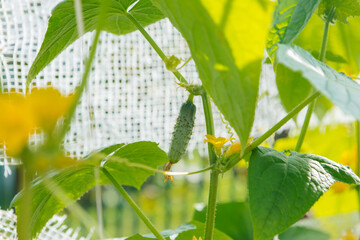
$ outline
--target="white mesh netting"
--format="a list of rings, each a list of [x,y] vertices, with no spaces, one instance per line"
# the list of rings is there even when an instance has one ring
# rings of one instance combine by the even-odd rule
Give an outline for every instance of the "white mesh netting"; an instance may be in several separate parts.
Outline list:
[[[79,236],[79,229],[75,230],[63,224],[67,216],[59,216],[55,215],[54,217],[50,219],[39,235],[37,239],[38,240],[60,239],[63,240],[87,240],[91,238],[91,233],[88,237],[83,237]],[[16,228],[16,216],[12,210],[4,211],[0,209],[0,239],[9,240],[13,240],[17,239]]]
[[[65,149],[73,156],[81,156],[99,147],[121,142],[128,143],[141,140],[156,141],[166,152],[168,148],[176,118],[181,105],[187,98],[187,92],[176,85],[174,76],[166,70],[163,63],[139,32],[135,32],[124,36],[117,36],[103,32],[94,64],[95,67],[89,78],[89,86],[77,110],[76,117],[72,124],[70,133],[66,136]],[[0,0],[0,47],[2,87],[6,89],[24,92],[27,73],[40,47],[46,31],[49,17],[54,6],[61,1],[29,0]],[[81,77],[83,66],[83,60],[92,39],[92,33],[89,33],[69,47],[36,77],[32,84],[41,87],[51,84],[66,94],[71,93]],[[163,20],[146,28],[150,34],[168,56],[175,55],[180,58],[187,59],[190,55],[186,42],[168,20]],[[265,102],[264,107],[259,107],[257,113],[257,119],[254,129],[264,128],[280,117],[277,113],[281,108],[278,102],[270,108],[266,107],[270,99],[277,95],[271,88],[269,94],[259,102]],[[204,152],[205,123],[200,98],[196,98],[197,112],[196,125],[189,149],[199,148],[200,152]],[[180,71],[188,80],[195,83],[200,82],[194,65],[192,61]],[[216,135],[228,136],[219,114],[215,108]],[[13,164],[17,162],[4,156],[0,160],[1,165]],[[262,80],[261,91],[269,90],[269,83]],[[269,73],[265,72],[266,77],[272,74],[269,68]]]

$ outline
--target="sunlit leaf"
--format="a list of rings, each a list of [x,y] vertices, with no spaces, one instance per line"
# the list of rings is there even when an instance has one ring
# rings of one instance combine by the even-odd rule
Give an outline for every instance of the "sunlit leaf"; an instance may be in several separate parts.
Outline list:
[[[334,62],[330,59],[327,64],[339,71],[344,72],[349,75],[356,75],[359,73],[360,61],[360,44],[357,43],[360,41],[360,31],[357,30],[360,28],[360,17],[350,18],[348,20],[350,24],[345,24],[338,22],[334,25],[330,25],[328,39],[326,60],[329,56],[328,52],[340,56],[346,60],[346,63]],[[307,25],[294,42],[295,44],[300,46],[305,49],[313,51],[320,51],[323,34],[324,22],[316,15],[314,15]]]
[[[301,72],[302,76],[307,79],[310,83],[336,105],[340,107],[344,111],[354,116],[355,118],[360,119],[360,85],[345,75],[336,71],[329,66],[315,59],[311,54],[297,46],[281,45],[280,43],[277,55],[277,59],[278,63],[283,65],[292,70],[297,72]]]
[[[150,142],[137,142],[128,145],[118,144],[96,151],[89,155],[85,160],[79,161],[77,165],[58,171],[51,172],[45,176],[42,176],[34,180],[31,187],[32,196],[31,207],[32,211],[31,216],[31,236],[34,237],[38,234],[52,216],[62,210],[69,204],[77,200],[88,191],[96,185],[112,184],[99,169],[102,160],[107,159],[106,168],[120,184],[128,185],[139,188],[146,179],[155,172],[148,169],[145,170],[141,168],[132,166],[127,163],[138,164],[146,167],[155,168],[167,162],[167,157],[166,153],[159,149],[156,143]],[[21,192],[13,199],[18,219],[18,230],[21,229],[23,215],[23,211],[21,203],[23,193]],[[99,179],[95,179],[95,170],[99,170]],[[61,190],[65,196],[58,198],[63,194],[58,190]]]
[[[284,231],[303,216],[319,198],[336,180],[350,184],[360,184],[360,179],[351,169],[321,156],[306,154],[301,154],[294,152],[278,152],[272,148],[259,147],[254,150],[250,160],[248,176],[249,182],[249,200],[254,230],[254,240],[271,240],[275,235]]]
[[[27,84],[29,84],[43,68],[47,66],[51,61],[76,40],[80,37],[78,33],[74,4],[74,0],[65,0],[56,6],[53,10],[49,22],[48,28],[43,43],[31,67],[27,77]],[[105,7],[105,14],[106,18],[104,24],[102,24],[102,30],[119,35],[126,34],[136,30],[136,28],[128,19],[125,15],[129,7],[136,1],[134,0],[111,0],[111,4]],[[138,22],[144,26],[151,24],[163,18],[163,16],[161,12],[151,4],[150,0],[139,0],[129,11]],[[100,7],[101,0],[82,0],[83,17],[85,32],[90,32],[96,29]]]
[[[275,46],[279,43],[289,44],[295,39],[305,26],[307,24],[321,0],[279,0],[274,13],[274,19],[272,25],[272,27],[269,32],[268,40],[266,46],[269,55],[271,59],[274,59],[274,55],[278,46]]]
[[[263,56],[264,42],[271,19],[272,3],[263,1],[205,0],[152,0],[162,11],[182,34],[189,46],[203,85],[221,112],[239,136],[243,146],[245,146],[253,123],[257,96],[261,64],[261,60]]]

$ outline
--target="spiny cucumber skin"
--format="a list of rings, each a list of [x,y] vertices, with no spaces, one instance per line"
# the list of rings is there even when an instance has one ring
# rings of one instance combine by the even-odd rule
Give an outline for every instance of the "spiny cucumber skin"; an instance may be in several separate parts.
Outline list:
[[[168,155],[169,162],[173,164],[177,163],[185,153],[192,134],[195,122],[196,106],[190,101],[186,101],[181,107],[179,115],[176,122],[172,138],[170,149]]]

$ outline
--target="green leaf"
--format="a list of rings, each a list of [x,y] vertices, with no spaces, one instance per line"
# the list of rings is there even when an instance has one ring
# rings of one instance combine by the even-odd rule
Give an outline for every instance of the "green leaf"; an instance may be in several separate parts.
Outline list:
[[[311,54],[299,47],[279,44],[279,47],[277,55],[277,62],[295,71],[301,72],[302,76],[307,79],[310,83],[328,98],[336,105],[340,107],[344,111],[352,115],[359,120],[360,118],[360,85],[345,75],[336,71],[329,66],[315,59]]]
[[[242,1],[220,0],[152,0],[153,4],[159,7],[172,23],[182,34],[189,46],[203,85],[225,118],[235,130],[239,137],[243,147],[245,146],[253,123],[258,90],[261,62],[263,56],[264,42],[271,19],[272,3],[268,1]]]
[[[314,107],[314,112],[320,121],[321,121],[329,110],[332,109],[333,105],[330,100],[323,95],[320,95],[316,100],[315,109]]]
[[[39,52],[36,57],[31,67],[27,77],[27,84],[29,84],[43,68],[47,66],[51,61],[76,40],[80,37],[78,33],[76,19],[74,4],[74,0],[65,0],[56,6],[53,10],[49,22],[48,28],[43,42]],[[125,15],[128,9],[136,0],[111,0],[110,6],[104,6],[106,19],[104,24],[102,24],[102,30],[115,34],[122,35],[137,30],[135,26],[129,21]],[[150,0],[140,0],[129,11],[133,16],[142,26],[146,26],[163,18],[163,16],[161,12],[151,4]],[[96,29],[100,7],[101,0],[82,0],[83,17],[85,32],[90,32]]]
[[[138,167],[134,167],[128,164],[138,164],[146,167],[155,168],[167,162],[167,155],[154,142],[138,142],[127,145],[118,144],[96,151],[87,157],[85,160],[79,161],[77,165],[58,171],[49,172],[46,176],[39,177],[33,182],[31,187],[32,197],[31,206],[32,210],[31,217],[31,227],[32,231],[31,236],[34,237],[38,234],[52,216],[63,210],[66,206],[75,201],[96,185],[112,184],[100,170],[99,172],[100,179],[95,179],[94,171],[99,168],[102,160],[107,159],[105,165],[107,170],[112,173],[120,184],[128,185],[140,188],[141,184],[154,172],[150,170],[145,170]],[[13,199],[18,219],[18,229],[21,229],[22,217],[23,210],[21,205],[22,191]],[[57,194],[59,194],[58,189],[61,189],[66,196],[67,200],[59,199]]]
[[[347,18],[351,16],[360,16],[360,6],[357,0],[322,0],[321,5],[320,3],[318,13],[326,22],[330,15],[333,7],[335,10],[335,14],[333,18],[329,20],[334,23],[337,20],[343,23],[348,23]]]
[[[277,44],[280,43],[288,44],[292,42],[304,28],[310,19],[321,0],[279,0],[277,5],[275,9],[273,22],[268,37],[266,47],[269,55],[272,60],[275,58],[275,53],[277,49]]]
[[[310,239],[319,240],[329,240],[330,236],[327,234],[319,230],[301,226],[295,226],[288,229],[288,230],[283,233],[279,235],[279,240],[312,240]]]
[[[275,235],[284,231],[303,216],[320,197],[336,180],[350,184],[360,184],[360,178],[347,167],[323,157],[315,155],[297,153],[288,151],[284,153],[270,148],[260,147],[253,150],[248,169],[249,193],[249,201],[254,230],[254,240],[271,240]]]
[[[230,237],[235,240],[253,240],[253,231],[248,203],[246,202],[230,202],[228,203],[223,203],[217,204],[216,215],[215,228],[221,231],[226,234]],[[193,220],[201,222],[205,224],[207,207],[202,209],[194,211]]]
[[[205,225],[202,223],[194,220],[181,226],[173,230],[166,230],[161,232],[161,233],[166,239],[170,239],[181,240],[189,240],[193,239],[193,236],[198,237],[196,238],[202,237],[203,240],[203,236]],[[156,239],[156,237],[155,236],[151,234],[147,235],[136,234],[128,238],[125,239],[128,240],[145,240]],[[232,238],[231,238],[224,233],[216,229],[214,229],[214,234],[213,239],[216,240],[232,240]]]
[[[289,112],[293,109],[306,98],[310,95],[312,86],[306,79],[302,77],[300,73],[292,71],[292,70],[282,65],[277,65],[276,76],[276,82],[281,102],[285,110]]]

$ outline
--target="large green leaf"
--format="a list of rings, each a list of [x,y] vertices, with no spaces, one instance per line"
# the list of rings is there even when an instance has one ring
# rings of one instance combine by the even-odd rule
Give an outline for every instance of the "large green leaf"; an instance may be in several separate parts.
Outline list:
[[[295,226],[288,229],[288,230],[283,233],[279,235],[279,240],[329,240],[331,236],[319,230],[301,226]]]
[[[271,19],[272,3],[268,1],[257,1],[209,0],[152,0],[162,11],[182,34],[189,46],[203,85],[221,112],[237,133],[243,146],[245,146],[253,123],[257,96],[261,64],[261,60],[263,56],[264,44],[265,39]]]
[[[194,235],[198,240],[200,236],[203,240],[204,229],[205,227],[204,223],[199,222],[194,220],[181,226],[173,230],[166,230],[161,232],[161,233],[166,239],[179,240],[189,240],[193,239]],[[137,234],[130,237],[126,238],[126,240],[147,240],[156,239],[155,235],[149,234],[151,235],[145,235]],[[231,238],[224,233],[216,229],[214,229],[214,233],[213,240],[232,240],[232,238]]]
[[[31,187],[32,197],[31,206],[32,208],[30,228],[32,231],[31,236],[34,237],[38,234],[52,216],[62,210],[69,204],[77,200],[94,186],[98,184],[112,184],[100,170],[99,179],[95,179],[95,175],[94,171],[99,168],[102,160],[106,159],[106,168],[120,184],[128,185],[140,188],[141,184],[154,172],[150,170],[143,170],[142,168],[130,166],[126,163],[143,165],[147,167],[155,168],[167,162],[167,155],[154,142],[138,142],[126,145],[120,144],[101,149],[88,156],[85,160],[80,161],[76,166],[69,167],[60,171],[50,172],[48,175],[37,178],[33,183]],[[18,219],[18,229],[21,229],[22,219],[22,207],[21,202],[22,196],[22,192],[13,199]],[[57,195],[60,188],[66,196],[67,200],[59,199]]]
[[[46,34],[40,50],[31,67],[27,77],[27,85],[32,81],[41,70],[45,67],[58,55],[67,47],[80,37],[78,33],[76,19],[74,4],[74,0],[65,0],[56,6],[52,12]],[[111,3],[105,7],[105,19],[102,30],[119,35],[122,34],[126,34],[136,30],[136,28],[128,19],[125,15],[129,7],[136,1],[134,0],[111,0]],[[161,12],[151,4],[150,0],[140,0],[128,11],[143,26],[146,26],[163,18],[163,16]],[[82,8],[85,33],[90,32],[96,29],[101,0],[82,0]]]
[[[217,205],[216,214],[215,228],[221,231],[229,236],[235,240],[253,240],[253,231],[252,227],[250,214],[249,207],[247,202],[230,202],[226,203],[221,203]],[[206,207],[202,209],[194,211],[193,220],[205,223],[206,217],[206,213],[207,209]]]
[[[250,160],[248,173],[249,183],[249,200],[254,230],[254,240],[271,240],[275,235],[284,231],[303,216],[320,197],[336,180],[350,184],[360,184],[360,179],[347,167],[323,157],[309,154],[301,154],[294,152],[278,152],[272,148],[259,147],[254,150]]]
[[[269,55],[271,59],[275,59],[274,58],[278,43],[282,43],[287,44],[292,42],[298,35],[303,29],[308,22],[315,11],[321,0],[278,0],[278,4],[275,9],[273,22],[270,30],[266,46]]]
[[[299,47],[280,44],[277,55],[277,59],[278,63],[283,65],[294,71],[301,72],[302,76],[308,80],[311,84],[327,97],[336,105],[340,107],[344,111],[354,116],[355,118],[360,119],[360,85],[345,75],[336,71],[329,66],[315,59],[311,54]]]

